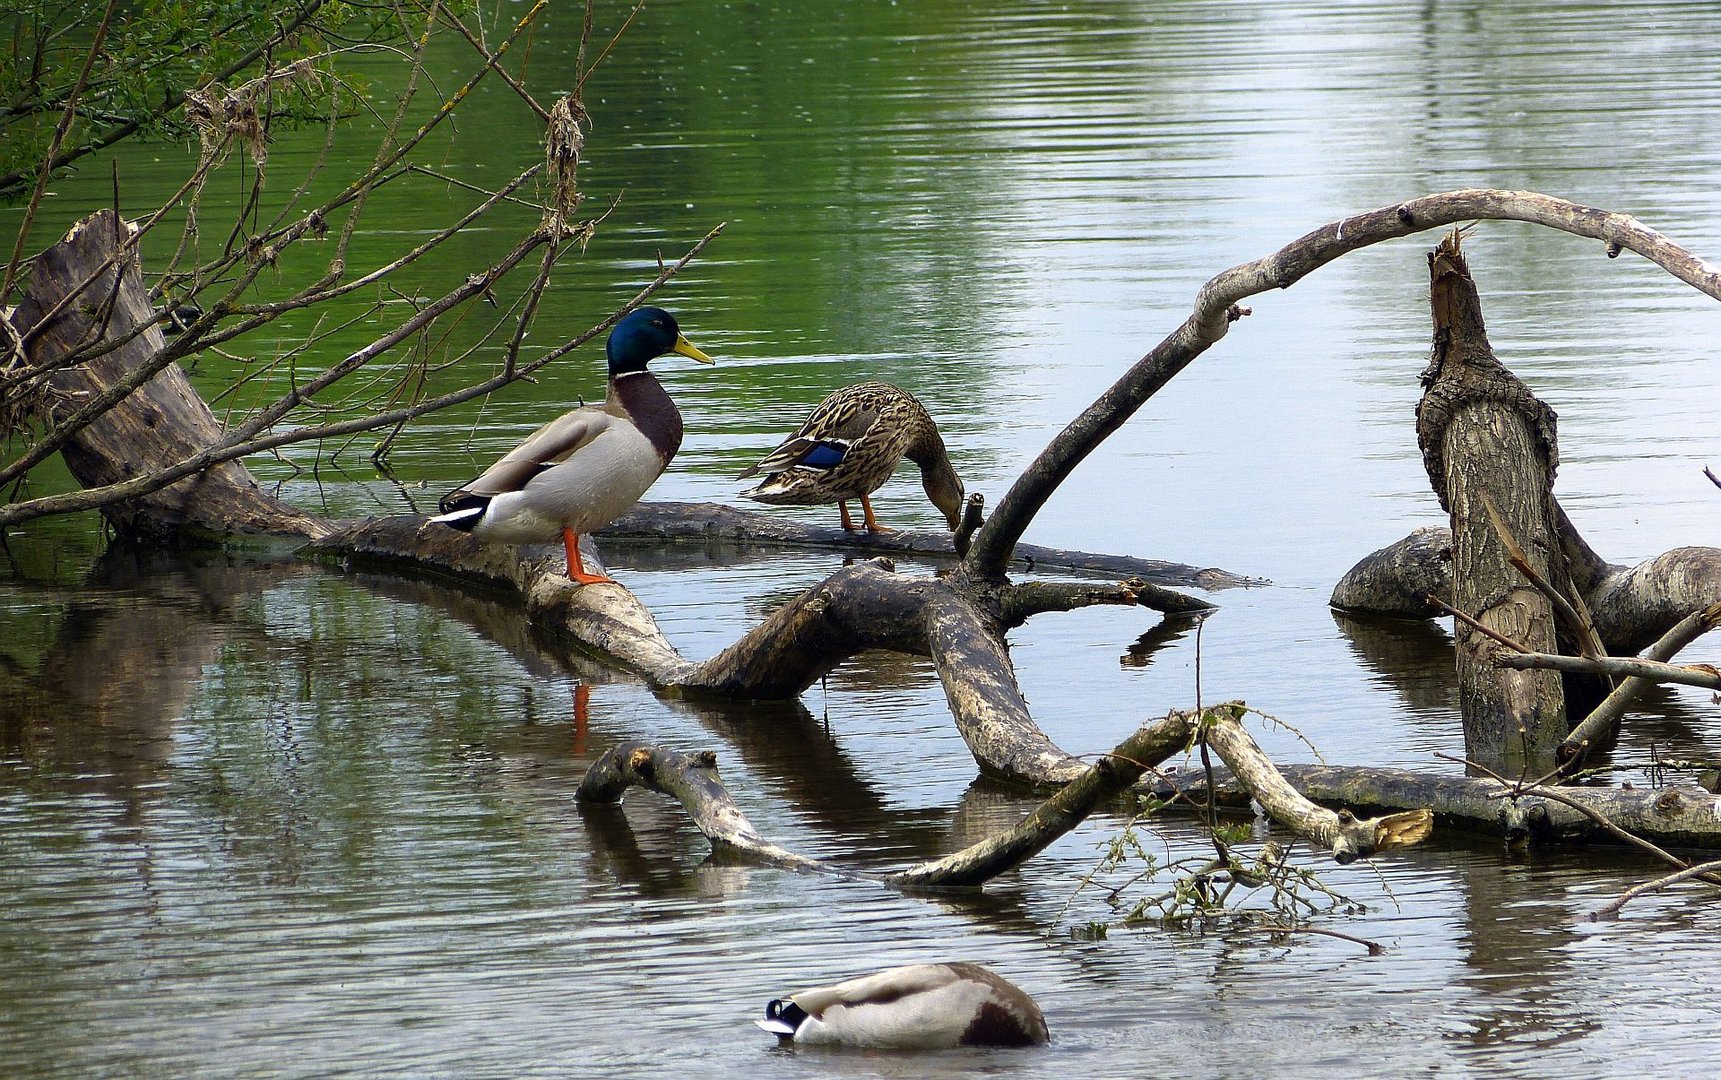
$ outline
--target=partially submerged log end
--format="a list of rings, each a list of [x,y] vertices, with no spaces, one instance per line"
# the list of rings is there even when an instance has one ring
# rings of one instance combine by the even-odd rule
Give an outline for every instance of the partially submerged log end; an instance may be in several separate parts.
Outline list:
[[[1433,822],[1433,810],[1424,808],[1363,820],[1347,809],[1332,810],[1317,804],[1300,793],[1251,738],[1240,722],[1247,708],[1239,701],[1206,710],[1202,717],[1201,735],[1264,809],[1277,822],[1329,851],[1336,862],[1344,865],[1394,847],[1402,847],[1422,841],[1431,833]]]
[[[1426,526],[1417,529],[1398,542],[1367,555],[1346,572],[1334,588],[1328,602],[1334,608],[1349,613],[1408,618],[1434,618],[1441,611],[1429,602],[1430,595],[1450,601],[1453,551],[1451,530],[1444,526]]]

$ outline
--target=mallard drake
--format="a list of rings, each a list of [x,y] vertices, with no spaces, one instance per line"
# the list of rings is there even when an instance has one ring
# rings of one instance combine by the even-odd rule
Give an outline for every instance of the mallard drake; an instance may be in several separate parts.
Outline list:
[[[811,505],[837,502],[844,530],[855,531],[846,503],[857,498],[862,507],[864,528],[870,532],[893,531],[877,522],[868,496],[887,481],[905,455],[920,467],[924,490],[954,531],[959,525],[965,488],[949,462],[946,447],[933,419],[917,399],[899,388],[877,381],[846,386],[828,395],[788,439],[737,479],[767,473],[764,480],[741,495],[768,504]]]
[[[936,963],[900,967],[770,1001],[764,1019],[754,1022],[786,1042],[892,1049],[936,1049],[963,1046],[1024,1046],[1048,1043],[1050,1035],[1041,1009],[1025,991],[988,969],[974,963]]]
[[[489,541],[517,544],[550,542],[560,535],[564,541],[568,576],[582,585],[613,580],[585,572],[578,549],[578,536],[602,527],[630,509],[664,470],[683,441],[683,423],[675,404],[647,366],[652,359],[674,351],[707,365],[715,361],[683,337],[673,316],[659,307],[641,307],[621,318],[607,340],[608,376],[606,401],[573,410],[544,425],[475,480],[441,499],[441,516],[430,519]]]

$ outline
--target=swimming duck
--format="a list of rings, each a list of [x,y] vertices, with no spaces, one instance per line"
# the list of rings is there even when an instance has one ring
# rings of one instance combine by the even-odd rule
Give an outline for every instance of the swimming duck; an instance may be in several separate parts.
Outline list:
[[[441,516],[430,519],[489,541],[517,544],[549,542],[559,534],[564,542],[569,578],[583,585],[614,580],[585,572],[578,549],[578,536],[602,527],[630,509],[664,470],[683,441],[683,421],[674,403],[647,366],[652,359],[674,351],[707,365],[715,361],[683,337],[674,317],[660,307],[638,307],[615,324],[607,342],[608,376],[606,401],[573,410],[544,425],[475,480],[441,499]]]
[[[1024,1046],[1048,1043],[1050,1035],[1041,1009],[1022,989],[986,968],[972,963],[934,963],[900,967],[771,1001],[757,1026],[778,1035],[781,1042],[893,1049],[937,1049],[961,1046]]]
[[[766,472],[765,480],[741,495],[768,504],[812,505],[837,502],[844,530],[855,531],[846,502],[859,499],[867,532],[894,531],[877,522],[868,496],[887,481],[905,455],[920,467],[923,485],[930,500],[944,515],[952,531],[959,526],[964,490],[950,463],[944,442],[931,416],[914,396],[886,383],[870,382],[840,388],[818,405],[795,433],[758,463],[739,475],[742,479]]]

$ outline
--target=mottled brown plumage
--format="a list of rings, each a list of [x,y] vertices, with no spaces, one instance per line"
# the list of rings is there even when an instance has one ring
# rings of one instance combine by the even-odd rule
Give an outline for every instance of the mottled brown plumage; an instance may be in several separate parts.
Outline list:
[[[964,491],[934,420],[915,397],[886,383],[867,382],[838,389],[818,405],[796,432],[757,464],[740,474],[741,478],[767,473],[762,483],[742,493],[744,497],[771,504],[806,505],[838,503],[844,529],[854,530],[845,502],[860,500],[867,531],[891,531],[877,522],[868,497],[889,479],[904,456],[919,465],[926,494],[954,530],[959,525]]]

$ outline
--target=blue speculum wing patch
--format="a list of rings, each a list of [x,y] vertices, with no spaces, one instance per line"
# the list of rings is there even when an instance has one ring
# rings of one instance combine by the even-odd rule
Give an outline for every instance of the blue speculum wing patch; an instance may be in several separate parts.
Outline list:
[[[826,442],[819,442],[801,460],[801,466],[816,469],[828,469],[833,468],[842,462],[847,450],[845,445]]]

